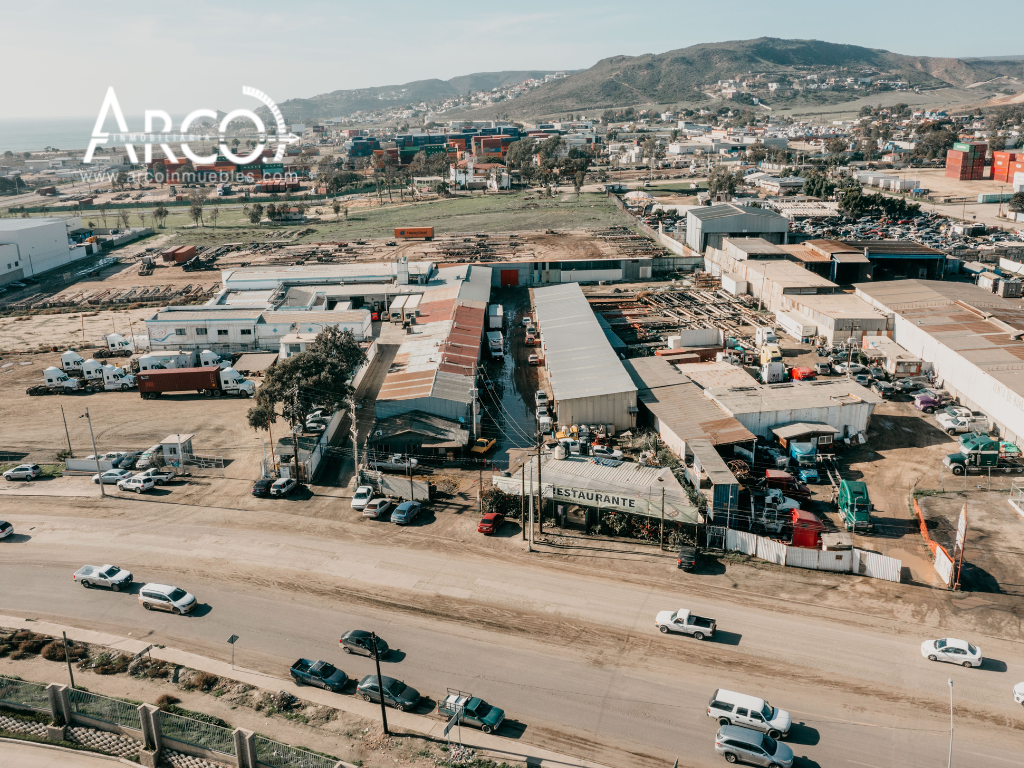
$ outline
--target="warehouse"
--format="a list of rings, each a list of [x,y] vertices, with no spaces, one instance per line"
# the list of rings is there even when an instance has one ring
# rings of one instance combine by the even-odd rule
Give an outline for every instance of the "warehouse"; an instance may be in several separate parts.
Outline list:
[[[637,404],[637,389],[612,348],[578,283],[532,289],[544,364],[548,374],[559,425],[584,424],[610,424],[620,431],[633,427]]]
[[[489,266],[494,270],[493,286],[511,287],[562,283],[636,280],[651,279],[654,261],[650,256],[627,259],[605,258],[589,260],[554,261],[490,262]]]
[[[429,261],[413,262],[400,260],[392,262],[356,262],[347,264],[244,267],[222,270],[222,283],[225,289],[238,291],[275,290],[281,285],[321,284],[326,285],[356,285],[362,283],[390,283],[398,285],[420,284],[425,285],[435,271],[435,264]]]
[[[753,238],[758,237],[775,244],[786,243],[789,229],[789,220],[778,214],[765,209],[745,207],[729,203],[692,209],[687,212],[687,227],[686,244],[697,253],[703,254],[708,247],[720,248],[724,238],[731,237]]]
[[[964,405],[987,415],[1005,439],[1016,442],[1024,440],[1024,310],[1020,309],[1021,300],[1007,300],[977,286],[939,281],[908,280],[897,282],[861,284],[856,286],[857,294],[880,309],[895,313],[893,339],[915,357],[931,363],[940,384]]]
[[[705,440],[716,446],[751,442],[756,438],[751,432],[714,402],[705,397],[702,389],[676,367],[661,357],[639,357],[622,362],[637,387],[641,423],[657,431],[662,441],[679,457],[686,458],[688,444],[694,440]]]
[[[44,218],[0,219],[0,285],[36,276],[48,271],[60,268],[91,255],[92,245],[70,245],[69,232],[81,228],[81,217],[60,218],[48,217]]]
[[[773,427],[798,422],[828,424],[837,429],[839,439],[866,432],[874,407],[884,401],[866,388],[847,380],[822,380],[805,382],[797,381],[787,383],[715,389],[706,390],[705,394],[756,436],[770,439]]]
[[[829,295],[784,295],[783,304],[787,312],[799,314],[816,327],[815,334],[823,337],[831,344],[847,341],[852,338],[859,342],[862,337],[885,336],[891,333],[891,321],[887,314],[877,309],[855,295],[843,293],[836,293]]]

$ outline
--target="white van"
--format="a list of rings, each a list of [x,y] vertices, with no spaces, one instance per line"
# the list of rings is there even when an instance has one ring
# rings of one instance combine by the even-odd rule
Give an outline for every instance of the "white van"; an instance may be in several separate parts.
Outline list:
[[[711,698],[707,712],[708,716],[717,719],[720,725],[737,725],[761,731],[776,739],[788,734],[792,723],[790,714],[783,710],[773,707],[763,699],[718,688]]]
[[[552,420],[550,416],[546,415],[542,415],[539,419],[539,426],[541,433],[546,434],[550,433],[552,429]]]

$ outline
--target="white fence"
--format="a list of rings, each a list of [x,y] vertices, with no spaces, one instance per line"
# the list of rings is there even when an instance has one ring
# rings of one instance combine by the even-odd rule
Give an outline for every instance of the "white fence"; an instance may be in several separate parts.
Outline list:
[[[781,565],[841,573],[850,573],[900,583],[902,566],[901,560],[860,549],[844,550],[821,550],[788,546],[782,542],[741,531],[729,529],[726,533],[726,550],[739,552]]]

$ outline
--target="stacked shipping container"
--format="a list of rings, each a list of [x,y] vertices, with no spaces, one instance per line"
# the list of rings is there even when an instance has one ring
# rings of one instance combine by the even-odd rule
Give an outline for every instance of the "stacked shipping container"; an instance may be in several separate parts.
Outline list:
[[[987,143],[972,143],[958,142],[947,152],[945,173],[945,177],[961,180],[980,180],[984,178],[984,172],[987,147]]]
[[[1013,151],[1001,151],[993,153],[992,180],[999,182],[1008,184],[1013,183],[1014,177],[1016,173],[1024,172],[1024,152],[1018,150]]]

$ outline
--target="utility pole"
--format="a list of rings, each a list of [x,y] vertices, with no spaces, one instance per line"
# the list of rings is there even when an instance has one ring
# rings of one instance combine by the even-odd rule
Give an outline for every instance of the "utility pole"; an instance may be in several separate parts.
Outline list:
[[[532,552],[533,534],[534,501],[533,492],[533,468],[531,462],[530,469],[530,481],[529,510],[529,527],[528,548],[528,552]]]
[[[660,532],[659,543],[662,550],[664,549],[664,531],[665,509],[665,488],[663,484],[662,488],[661,511]]]
[[[526,541],[526,467],[521,458],[520,462],[521,466],[522,480],[521,509],[521,516],[522,524],[521,528],[522,534],[522,539]]]
[[[94,434],[88,408],[86,408],[85,414],[78,418],[87,418],[89,426],[90,434],[95,456],[96,468],[98,476],[101,493],[101,497],[105,497],[105,490],[100,467],[99,455],[96,446]]]
[[[354,470],[358,475],[358,467],[359,463],[358,452],[358,444],[355,401],[353,396],[350,401],[351,438],[352,437]]]
[[[380,702],[384,734],[388,736],[389,732],[387,721],[384,699],[384,690],[379,661],[379,653],[377,643],[378,638],[375,633],[371,633],[378,684],[378,691],[380,698]]]
[[[543,498],[542,483],[541,460],[542,435],[539,429],[539,424],[538,422],[537,439],[537,457],[538,497],[538,521],[540,534],[543,534]]]
[[[294,422],[292,426],[293,447],[294,451],[295,479],[297,483],[300,482],[299,463],[299,451],[297,439],[298,434],[302,427],[299,423]],[[298,388],[293,388],[293,418],[298,412]]]
[[[69,457],[73,458],[73,452],[70,440],[69,433],[67,425],[66,418],[63,407],[61,404],[62,419],[64,423],[66,435],[68,443],[68,447]]]
[[[478,512],[482,517],[482,465],[477,469],[479,470],[478,489]]]

